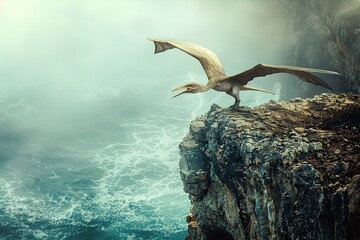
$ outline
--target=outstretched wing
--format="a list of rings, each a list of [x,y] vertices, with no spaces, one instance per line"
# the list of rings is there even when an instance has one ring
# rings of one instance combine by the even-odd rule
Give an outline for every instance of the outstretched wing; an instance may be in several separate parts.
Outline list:
[[[324,87],[333,91],[333,89],[325,82],[318,77],[310,73],[314,73],[331,74],[340,75],[339,73],[332,71],[299,67],[276,65],[259,64],[254,67],[248,70],[236,75],[230,77],[224,80],[229,81],[235,81],[239,82],[244,85],[246,85],[250,81],[257,77],[261,77],[277,73],[286,73],[294,75],[300,79],[307,82]]]
[[[158,53],[163,52],[170,49],[175,48],[179,49],[197,59],[201,64],[209,80],[214,77],[219,76],[225,76],[224,70],[218,58],[215,53],[208,49],[201,46],[190,43],[181,42],[175,41],[160,40],[152,39],[148,39],[154,42],[155,46],[155,54]]]

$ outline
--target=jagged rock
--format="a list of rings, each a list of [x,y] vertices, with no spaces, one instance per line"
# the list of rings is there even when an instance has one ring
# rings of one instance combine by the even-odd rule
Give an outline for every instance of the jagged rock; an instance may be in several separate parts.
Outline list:
[[[185,192],[189,193],[191,204],[190,214],[187,218],[189,229],[189,239],[360,239],[360,164],[358,156],[360,151],[360,96],[352,94],[323,94],[310,99],[295,99],[288,102],[270,102],[255,108],[246,108],[240,111],[234,111],[213,105],[206,115],[198,118],[191,123],[190,132],[180,144],[180,172]]]

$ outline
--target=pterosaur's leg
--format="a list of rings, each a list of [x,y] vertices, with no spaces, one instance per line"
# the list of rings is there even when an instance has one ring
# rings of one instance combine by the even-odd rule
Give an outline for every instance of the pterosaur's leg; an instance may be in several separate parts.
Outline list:
[[[235,103],[228,108],[230,108],[234,110],[238,110],[239,108],[240,103],[240,99],[239,96],[235,96],[231,95],[235,98]]]
[[[235,102],[233,106],[232,104],[232,109],[237,110],[239,109],[240,101],[240,99],[235,99]]]
[[[230,107],[234,110],[239,110],[240,101],[239,90],[237,89],[233,89],[233,93],[232,91],[231,96],[233,96],[235,99],[235,103]]]

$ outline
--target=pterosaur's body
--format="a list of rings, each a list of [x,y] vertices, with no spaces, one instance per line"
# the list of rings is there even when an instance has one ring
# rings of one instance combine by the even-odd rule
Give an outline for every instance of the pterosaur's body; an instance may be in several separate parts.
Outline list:
[[[235,109],[239,108],[240,101],[239,90],[251,90],[272,93],[268,91],[248,86],[247,83],[257,77],[261,77],[276,73],[286,73],[294,75],[301,80],[324,87],[333,91],[329,85],[318,77],[311,73],[336,74],[340,74],[332,71],[289,66],[259,64],[248,70],[236,75],[230,76],[226,75],[218,57],[210,50],[196,44],[174,41],[150,39],[149,40],[154,42],[155,46],[155,53],[159,53],[174,48],[176,48],[186,53],[199,60],[208,78],[208,82],[207,85],[203,85],[196,83],[189,83],[172,90],[175,91],[184,89],[184,91],[174,96],[174,98],[184,93],[195,93],[207,91],[211,89],[218,91],[225,92],[235,98],[235,103],[231,106]]]

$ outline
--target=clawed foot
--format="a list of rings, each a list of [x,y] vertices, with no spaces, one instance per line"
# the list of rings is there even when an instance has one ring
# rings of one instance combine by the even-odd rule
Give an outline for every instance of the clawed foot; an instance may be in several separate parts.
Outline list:
[[[236,106],[235,104],[233,105],[232,105],[228,108],[235,111],[240,111],[245,107],[241,106]]]
[[[240,109],[240,100],[236,99],[234,104],[230,106],[231,109],[235,111],[239,111]]]

